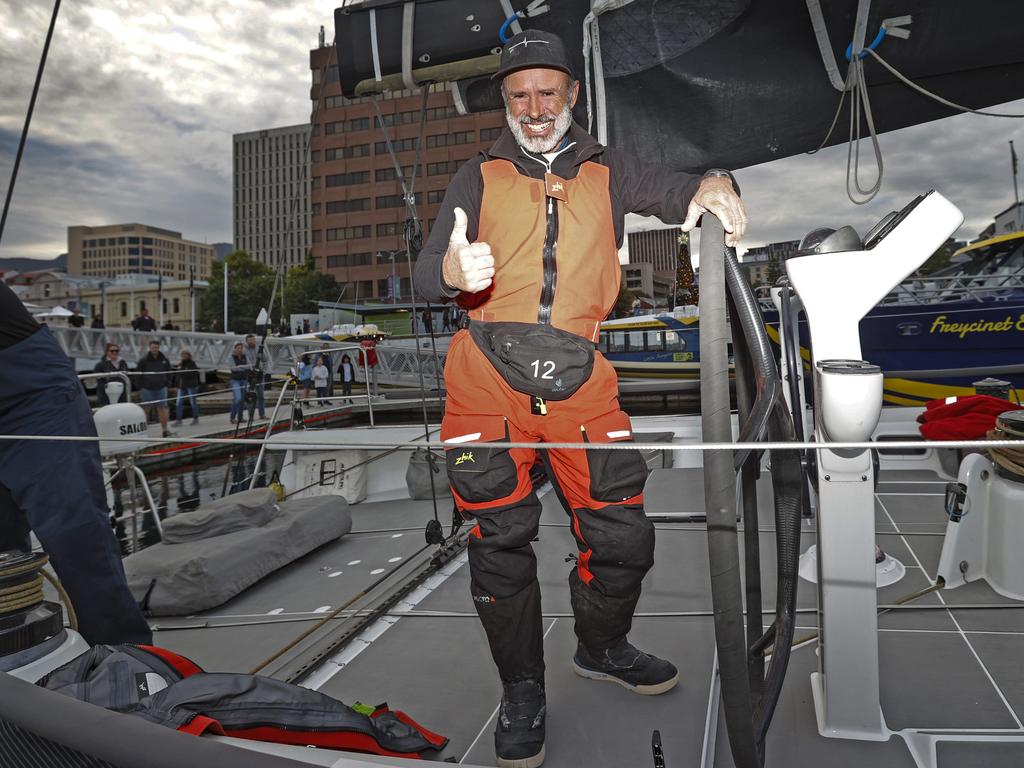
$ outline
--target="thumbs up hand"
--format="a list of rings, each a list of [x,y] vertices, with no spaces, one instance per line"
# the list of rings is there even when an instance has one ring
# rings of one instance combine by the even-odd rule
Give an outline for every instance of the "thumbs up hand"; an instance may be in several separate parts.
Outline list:
[[[467,236],[467,217],[463,209],[456,207],[454,211],[455,219],[447,250],[443,259],[442,270],[443,281],[449,286],[470,293],[475,293],[490,287],[494,273],[494,259],[489,245],[483,242],[469,243]]]

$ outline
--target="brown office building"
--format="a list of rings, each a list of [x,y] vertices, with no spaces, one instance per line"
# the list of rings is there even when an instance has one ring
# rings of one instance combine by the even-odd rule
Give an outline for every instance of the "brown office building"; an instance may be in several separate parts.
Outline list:
[[[343,99],[329,46],[311,50],[313,126],[311,144],[311,250],[319,270],[332,274],[340,284],[347,285],[342,301],[388,300],[390,276],[398,278],[396,299],[409,300],[409,275],[403,235],[406,211],[401,188],[370,98]],[[506,122],[502,110],[459,117],[449,90],[438,84],[429,93],[420,167],[415,185],[417,207],[426,240],[449,181],[460,166],[496,140]],[[379,104],[399,162],[408,178],[415,162],[422,94],[407,91],[381,98]],[[323,71],[324,98],[317,111]]]
[[[151,274],[179,280],[206,280],[209,276],[216,252],[213,246],[184,239],[182,233],[137,223],[101,226],[68,226],[68,246],[67,269],[69,273],[93,277],[110,277],[126,274]]]

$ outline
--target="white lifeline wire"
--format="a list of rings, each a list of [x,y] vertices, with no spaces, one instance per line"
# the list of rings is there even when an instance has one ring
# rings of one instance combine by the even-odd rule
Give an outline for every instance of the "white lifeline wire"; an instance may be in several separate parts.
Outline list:
[[[628,442],[602,443],[567,442],[519,442],[507,441],[454,443],[442,441],[396,441],[385,444],[354,441],[349,438],[320,439],[313,433],[308,441],[277,441],[277,445],[284,446],[291,450],[323,450],[328,448],[373,450],[459,447],[534,449],[589,450],[696,451],[783,450],[880,450],[936,448],[1024,448],[1024,439],[1006,440],[962,440],[948,441],[910,440],[878,442],[867,441],[855,442],[763,442],[689,443],[685,444]],[[132,436],[102,436],[34,435],[0,434],[0,442],[9,441],[119,442],[163,444],[190,443],[261,446],[268,441],[263,439],[245,438],[173,437],[167,438]]]

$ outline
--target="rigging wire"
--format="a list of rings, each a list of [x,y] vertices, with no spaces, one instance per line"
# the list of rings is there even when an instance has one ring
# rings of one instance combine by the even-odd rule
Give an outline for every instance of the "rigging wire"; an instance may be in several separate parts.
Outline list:
[[[3,236],[15,185],[29,130],[40,85],[48,55],[48,53],[59,11],[61,0],[55,0],[53,11],[44,44],[25,120],[9,182],[2,213],[0,217],[0,243]]]
[[[282,287],[281,322],[284,314],[284,248],[278,251],[278,260],[267,315],[267,325],[263,326],[255,361],[247,379],[242,407],[251,406],[245,429],[247,434],[252,431],[256,407],[257,388],[263,388],[264,401],[266,397],[263,366],[266,360],[266,335],[273,325],[271,316],[279,282]],[[290,204],[290,213],[285,234],[285,248],[294,229],[302,190],[306,182],[309,165],[313,131],[312,127],[305,143],[300,177]],[[320,72],[320,87],[317,101],[310,119],[311,126],[318,126],[317,117],[324,101],[327,81],[326,74],[336,56],[336,47],[332,41],[327,60]],[[229,478],[231,474],[234,455],[233,450],[226,465],[221,496],[227,495]],[[234,469],[236,477],[242,473],[245,453],[238,457],[238,464]],[[234,427],[233,437],[237,438],[242,424],[241,413]],[[259,467],[254,467],[254,474],[259,472]],[[240,481],[236,481],[232,485],[237,488]],[[290,381],[286,381],[282,386],[287,387]]]
[[[413,277],[413,251],[419,253],[422,242],[422,231],[415,200],[415,184],[422,158],[428,100],[432,83],[421,83],[421,102],[415,159],[408,183],[396,153],[379,104],[378,94],[374,93],[371,97],[380,129],[382,134],[398,180],[402,189],[406,210],[406,217],[403,231],[410,282],[410,300],[412,311],[412,326],[417,352],[420,348],[420,333],[416,324],[418,312]],[[437,544],[444,540],[443,534],[439,534],[441,524],[437,507],[437,490],[435,486],[435,462],[437,458],[428,445],[426,452],[428,477],[430,482],[434,518],[427,528],[427,540]],[[422,363],[417,366],[420,389],[424,439],[429,442],[430,433],[427,414],[425,382]],[[439,377],[440,363],[431,321],[429,328],[431,343],[434,352],[435,376]],[[440,383],[438,378],[438,404],[443,407],[441,396]],[[427,301],[427,312],[431,312],[430,305]],[[392,261],[397,257],[392,253]],[[438,534],[441,540],[436,541]]]
[[[846,191],[849,199],[856,205],[862,205],[871,201],[880,191],[884,175],[884,161],[871,109],[867,80],[865,75],[864,60],[869,55],[902,83],[921,95],[955,111],[992,117],[1022,119],[1024,114],[1007,113],[972,108],[950,101],[918,85],[888,62],[875,49],[888,32],[884,21],[874,41],[854,54],[851,43],[847,50],[849,65],[837,108],[828,130],[820,145],[805,154],[815,154],[827,145],[835,129],[844,105],[847,92],[851,94],[849,131],[847,141]],[[860,179],[860,151],[862,115],[871,142],[875,160],[876,174],[875,182],[869,187],[862,186]]]

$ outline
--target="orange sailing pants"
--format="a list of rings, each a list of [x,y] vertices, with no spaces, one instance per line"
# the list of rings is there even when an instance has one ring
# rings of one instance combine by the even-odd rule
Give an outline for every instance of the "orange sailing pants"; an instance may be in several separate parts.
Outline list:
[[[503,681],[544,678],[540,593],[531,541],[537,537],[541,508],[528,473],[539,456],[568,515],[579,552],[569,583],[578,639],[595,654],[626,639],[643,577],[653,564],[654,531],[643,510],[643,488],[648,470],[638,450],[511,449],[461,444],[479,442],[572,442],[607,443],[633,440],[629,417],[619,407],[616,373],[598,352],[591,378],[567,400],[545,402],[546,413],[538,413],[530,395],[511,389],[463,329],[452,339],[445,367],[447,402],[442,428],[450,482],[458,509],[477,520],[468,544],[472,595]]]

